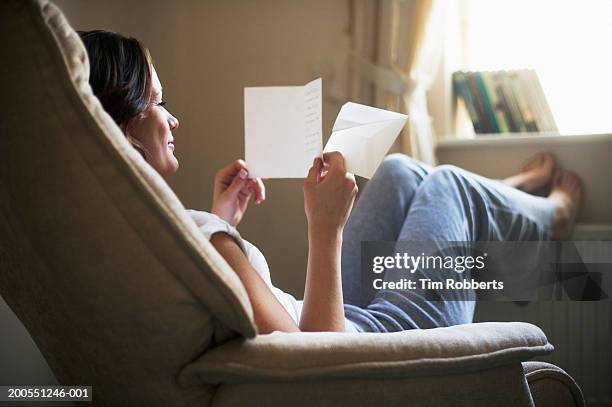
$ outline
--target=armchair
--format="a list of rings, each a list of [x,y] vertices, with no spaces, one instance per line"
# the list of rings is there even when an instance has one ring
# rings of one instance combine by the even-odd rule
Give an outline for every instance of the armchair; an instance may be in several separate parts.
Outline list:
[[[571,378],[555,366],[525,360],[554,350],[541,329],[527,323],[485,323],[389,334],[310,333],[257,335],[249,300],[238,278],[196,227],[171,189],[131,146],[92,93],[88,83],[88,59],[80,40],[56,6],[46,0],[0,0],[0,79],[2,88],[0,134],[0,293],[27,328],[61,384],[93,385],[93,405],[204,406],[348,405],[523,406],[583,406],[582,394]]]

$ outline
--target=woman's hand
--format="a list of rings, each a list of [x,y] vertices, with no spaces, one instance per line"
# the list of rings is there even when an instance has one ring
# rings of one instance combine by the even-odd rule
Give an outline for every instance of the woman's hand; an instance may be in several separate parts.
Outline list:
[[[248,206],[251,196],[255,195],[254,201],[256,206],[265,200],[265,187],[261,178],[249,179],[246,164],[243,160],[239,159],[219,171],[215,174],[213,201],[211,212],[223,219],[233,226],[237,226],[241,220]]]
[[[318,235],[323,234],[331,236],[338,236],[342,231],[350,213],[358,188],[353,174],[347,173],[343,156],[340,152],[330,152],[323,155],[325,162],[328,166],[324,168],[323,160],[317,157],[309,172],[303,187],[304,191],[305,210],[308,221],[309,231]]]

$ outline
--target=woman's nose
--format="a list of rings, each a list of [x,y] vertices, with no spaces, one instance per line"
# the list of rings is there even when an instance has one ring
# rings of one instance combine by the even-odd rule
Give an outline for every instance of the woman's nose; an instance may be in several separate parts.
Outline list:
[[[169,122],[170,128],[172,131],[177,129],[179,126],[179,120],[171,114],[169,114]]]

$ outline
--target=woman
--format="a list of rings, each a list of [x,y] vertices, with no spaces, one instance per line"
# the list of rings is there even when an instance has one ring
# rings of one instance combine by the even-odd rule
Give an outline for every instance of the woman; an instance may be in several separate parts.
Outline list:
[[[365,331],[380,332],[444,326],[472,322],[475,292],[467,290],[445,293],[439,301],[428,301],[424,292],[378,290],[360,278],[361,241],[512,241],[558,239],[569,237],[581,197],[581,184],[575,175],[558,167],[550,154],[539,154],[532,158],[518,174],[501,182],[487,179],[452,166],[429,167],[400,154],[391,155],[384,160],[358,200],[350,217],[357,190],[353,175],[346,172],[342,155],[335,151],[315,160],[304,183],[304,201],[308,224],[309,253],[304,301],[298,301],[272,285],[267,264],[261,252],[240,236],[236,229],[252,197],[257,205],[265,200],[265,188],[261,179],[250,179],[244,161],[238,160],[216,173],[211,212],[189,211],[196,224],[238,275],[250,298],[259,332],[286,331]],[[180,123],[166,108],[162,95],[162,87],[148,52],[138,41],[112,32],[99,30],[79,33],[89,54],[91,71],[90,81],[93,91],[133,145],[150,165],[165,178],[177,171],[179,165],[174,153],[174,132]],[[529,194],[548,185],[550,192],[546,198]]]

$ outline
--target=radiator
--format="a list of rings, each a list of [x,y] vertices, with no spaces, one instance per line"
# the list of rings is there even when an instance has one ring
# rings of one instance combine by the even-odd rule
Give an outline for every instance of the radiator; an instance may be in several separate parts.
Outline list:
[[[539,301],[523,306],[501,302],[487,302],[486,306],[476,307],[475,321],[523,321],[533,323],[541,328],[555,347],[552,355],[537,359],[555,364],[569,373],[582,388],[588,407],[612,406],[612,300],[596,301],[553,301]],[[577,241],[594,240],[612,241],[612,225],[579,225],[572,239]],[[612,275],[603,275],[609,280]]]

